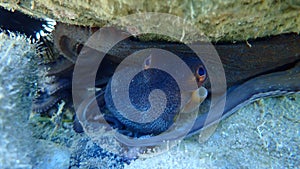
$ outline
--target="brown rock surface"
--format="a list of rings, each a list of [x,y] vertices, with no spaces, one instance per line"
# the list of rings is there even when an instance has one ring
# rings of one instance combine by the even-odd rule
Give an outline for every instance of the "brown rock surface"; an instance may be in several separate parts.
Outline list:
[[[0,0],[0,6],[14,10],[19,10],[25,13],[38,17],[48,17],[62,22],[79,25],[97,26],[101,26],[106,23],[111,21],[118,17],[136,13],[149,12],[157,12],[173,14],[183,18],[184,20],[189,21],[213,41],[224,40],[248,40],[246,39],[291,32],[300,32],[300,4],[293,0],[284,1],[266,0],[256,0],[252,1],[246,0],[231,0],[227,1],[219,0],[210,1],[206,0],[192,1],[177,0],[171,1],[145,0],[138,1],[128,0],[111,1],[105,0]]]

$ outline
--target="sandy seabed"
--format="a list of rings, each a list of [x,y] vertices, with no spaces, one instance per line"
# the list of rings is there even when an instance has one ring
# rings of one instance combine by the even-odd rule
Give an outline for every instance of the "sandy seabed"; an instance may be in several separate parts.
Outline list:
[[[285,96],[261,99],[239,110],[234,114],[221,122],[215,132],[205,141],[199,140],[199,135],[196,135],[183,141],[183,142],[166,153],[145,159],[139,159],[124,167],[128,169],[135,168],[300,168],[300,137],[299,133],[300,127],[300,94],[293,94]]]

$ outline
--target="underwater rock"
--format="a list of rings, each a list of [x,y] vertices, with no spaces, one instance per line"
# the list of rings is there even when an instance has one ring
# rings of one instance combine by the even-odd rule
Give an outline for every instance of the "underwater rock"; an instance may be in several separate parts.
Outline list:
[[[299,146],[300,140],[299,134],[300,104],[300,93],[286,96],[262,99],[241,109],[232,116],[222,121],[215,132],[211,136],[209,131],[201,133],[183,141],[177,146],[173,147],[170,151],[147,159],[138,159],[134,161],[129,165],[125,165],[125,169],[133,169],[137,168],[141,169],[156,168],[176,168],[180,169],[189,168],[201,168],[205,169],[218,168],[297,168],[300,164],[300,150]]]
[[[120,169],[124,167],[123,164],[124,162],[128,163],[130,162],[125,160],[127,159],[123,159],[120,157],[111,153],[107,152],[100,147],[95,143],[85,136],[84,135],[77,143],[74,147],[71,155],[70,164],[70,169],[81,168],[120,168]]]
[[[31,110],[31,102],[35,89],[35,84],[38,78],[38,72],[34,58],[36,56],[35,45],[33,44],[29,44],[29,40],[24,37],[12,33],[10,36],[0,32],[0,88],[0,164],[0,168],[6,169],[13,168],[32,168],[32,156],[35,152],[35,140],[32,136],[32,133],[27,122],[29,114]]]
[[[182,18],[187,22],[191,22],[194,25],[204,34],[214,41],[225,40],[229,41],[242,40],[246,40],[250,38],[262,37],[284,33],[295,32],[299,32],[300,28],[300,24],[294,24],[300,22],[299,2],[293,0],[285,1],[276,1],[272,0],[258,1],[239,0],[225,1],[221,0],[211,1],[191,1],[177,0],[173,1],[145,0],[138,1],[126,0],[115,1],[97,0],[79,0],[75,1],[63,0],[16,1],[0,0],[0,6],[10,9],[19,10],[25,13],[41,18],[48,17],[64,23],[87,26],[102,26],[108,22],[111,22],[115,18],[132,14],[146,12],[156,12],[173,14]],[[140,21],[136,20],[133,24],[131,21],[124,20],[118,23],[122,26],[131,25],[135,25],[136,29],[145,32],[152,29],[147,25],[139,25]],[[174,25],[175,26],[163,28],[172,32],[180,26]],[[186,34],[186,39],[191,40],[197,38]],[[145,39],[162,38],[148,35]]]
[[[37,149],[37,153],[35,154],[35,158],[33,162],[34,163],[34,167],[32,168],[41,169],[48,169],[53,168],[64,169],[68,169],[69,167],[69,165],[70,153],[68,149],[57,145],[52,142],[44,140],[42,140],[36,143],[37,145],[38,143]]]

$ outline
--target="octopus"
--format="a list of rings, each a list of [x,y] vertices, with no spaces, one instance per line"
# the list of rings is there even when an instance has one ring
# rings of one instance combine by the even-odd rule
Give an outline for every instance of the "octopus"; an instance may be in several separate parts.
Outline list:
[[[79,107],[79,114],[83,114],[88,108],[91,102],[97,102],[103,112],[106,112],[104,116],[105,121],[120,133],[133,138],[139,138],[155,136],[169,129],[179,112],[190,112],[196,110],[204,100],[211,100],[211,85],[209,81],[210,77],[207,73],[207,69],[201,60],[184,44],[175,42],[153,41],[141,41],[136,38],[132,37],[119,43],[111,50],[107,54],[103,60],[96,76],[95,86],[98,91],[94,90],[96,98],[87,96],[81,96],[84,98],[82,103]],[[300,92],[300,35],[291,33],[256,39],[245,42],[219,42],[213,44],[221,59],[226,77],[226,93],[218,93],[226,99],[224,110],[219,117],[213,115],[208,122],[207,120],[208,112],[202,112],[198,113],[195,121],[188,133],[187,136],[192,135],[209,126],[231,115],[240,108],[260,98]],[[194,77],[184,77],[188,83],[189,78],[195,78],[197,83],[197,87],[187,91],[180,92],[173,79],[162,72],[151,69],[156,60],[151,55],[143,60],[143,73],[136,76],[131,89],[132,97],[132,101],[136,108],[142,110],[146,110],[151,107],[148,98],[151,91],[155,89],[160,89],[164,91],[168,94],[166,104],[170,106],[162,115],[152,122],[144,124],[131,122],[124,117],[120,111],[118,111],[113,101],[113,97],[110,89],[113,84],[111,78],[117,69],[117,67],[126,57],[137,51],[150,48],[158,48],[170,51],[180,57],[189,67]],[[76,60],[83,48],[84,44],[91,35],[100,28],[74,26],[58,23],[53,34],[55,48],[57,49],[60,56],[55,62],[48,64],[49,70],[46,76],[53,77],[52,81],[45,84],[45,89],[34,103],[33,110],[39,112],[46,112],[52,107],[61,99],[71,94],[71,84],[72,74]],[[84,123],[82,117],[77,117],[74,121],[74,129],[78,132],[83,132],[85,128],[80,125]],[[154,146],[163,142],[163,138],[157,138],[145,143],[140,146]],[[132,142],[125,139],[119,141],[128,146],[135,146]],[[119,71],[125,76],[125,72]],[[182,100],[176,100],[179,96]],[[168,117],[163,115],[168,113]],[[102,123],[100,119],[98,123]]]

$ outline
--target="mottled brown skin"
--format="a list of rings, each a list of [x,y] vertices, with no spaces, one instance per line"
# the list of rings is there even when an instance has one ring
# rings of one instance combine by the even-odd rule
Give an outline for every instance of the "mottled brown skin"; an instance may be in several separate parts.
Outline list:
[[[227,93],[227,100],[224,112],[222,118],[229,116],[235,110],[256,99],[267,96],[272,96],[295,92],[298,92],[300,89],[299,65],[292,69],[300,59],[300,36],[296,34],[287,34],[242,42],[232,43],[228,42],[224,43],[214,43],[215,48],[219,54],[225,70],[228,90]],[[64,76],[63,70],[72,69],[72,63],[76,59],[76,55],[79,53],[80,49],[91,33],[97,30],[73,26],[72,31],[68,31],[70,26],[62,25],[59,24],[58,28],[54,34],[54,39],[56,46],[63,55],[67,56],[68,64],[61,64],[53,65],[49,74],[56,76]],[[194,55],[191,50],[187,50],[186,46],[180,43],[160,42],[155,41],[149,42],[143,42],[131,39],[128,39],[116,45],[109,53],[108,61],[111,65],[105,69],[107,71],[100,72],[99,80],[105,79],[101,84],[107,83],[108,77],[112,76],[115,66],[123,60],[127,56],[133,52],[141,49],[150,48],[160,48],[173,51],[180,56],[187,57]],[[203,113],[198,119],[190,133],[194,133],[198,131],[202,128],[207,114]],[[76,40],[78,34],[84,35]],[[205,86],[209,88],[208,79]],[[74,30],[80,32],[74,34]],[[210,124],[215,123],[212,120]],[[63,44],[61,42],[63,38]],[[204,43],[202,45],[208,45]]]
[[[285,35],[280,35],[242,42],[230,43],[231,42],[217,43],[213,44],[219,55],[223,64],[225,71],[227,83],[227,86],[230,87],[238,83],[240,83],[253,77],[276,69],[287,64],[292,63],[299,59],[300,50],[299,46],[300,42],[300,37],[296,34],[283,34]],[[135,51],[148,48],[161,48],[175,53],[182,57],[186,57],[194,55],[186,46],[180,43],[162,42],[164,41],[142,41],[128,39],[118,44],[109,53],[110,55],[109,60],[116,64],[120,63],[126,56],[128,56]],[[70,28],[63,24],[59,24],[57,29],[54,34],[54,38],[61,43],[56,43],[56,47],[60,49],[64,55],[74,59],[79,52],[80,47],[79,43],[83,45],[90,35],[97,30],[96,28],[90,29],[80,27]],[[62,45],[67,41],[72,45]],[[109,77],[113,72],[107,72]],[[80,33],[81,38],[77,38]],[[64,40],[64,43],[60,42]],[[203,45],[207,45],[204,42]]]
[[[235,86],[227,90],[225,108],[224,106],[224,111],[221,117],[218,117],[213,115],[210,120],[206,121],[207,116],[208,112],[202,113],[196,120],[192,129],[190,130],[189,135],[196,133],[201,129],[205,128],[231,115],[239,109],[244,106],[259,99],[264,97],[277,96],[295,93],[300,93],[300,60],[294,64],[292,64],[284,70],[269,73],[252,78],[245,82]]]
[[[300,36],[296,34],[287,34],[285,35],[280,35],[254,40],[250,40],[246,43],[247,42],[239,42],[231,44],[225,43],[219,44],[215,44],[215,47],[219,54],[223,64],[225,71],[228,88],[238,83],[241,83],[254,77],[261,74],[271,73],[279,69],[284,69],[285,65],[294,63],[300,60]]]

